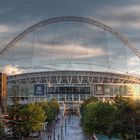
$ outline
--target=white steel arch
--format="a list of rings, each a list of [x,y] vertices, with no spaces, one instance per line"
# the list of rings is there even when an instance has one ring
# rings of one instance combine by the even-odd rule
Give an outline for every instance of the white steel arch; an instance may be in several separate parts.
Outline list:
[[[70,21],[81,22],[87,23],[93,25],[94,25],[103,29],[108,32],[110,32],[110,33],[121,41],[135,53],[135,55],[139,57],[140,59],[140,53],[137,48],[136,49],[133,45],[125,36],[118,32],[113,29],[107,25],[104,24],[100,22],[93,19],[88,18],[84,17],[72,16],[66,16],[62,17],[58,17],[52,18],[45,20],[44,20],[33,25],[26,29],[22,32],[19,34],[5,46],[2,50],[1,52],[0,50],[0,55],[4,55],[8,50],[10,48],[13,46],[19,41],[23,38],[28,34],[31,32],[35,31],[38,28],[42,26],[43,26],[54,23],[66,21]]]

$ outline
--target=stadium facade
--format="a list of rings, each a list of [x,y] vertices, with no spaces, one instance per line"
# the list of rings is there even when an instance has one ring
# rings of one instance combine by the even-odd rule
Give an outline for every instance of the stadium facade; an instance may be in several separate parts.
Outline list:
[[[29,73],[10,76],[8,78],[8,103],[11,104],[15,98],[19,100],[20,103],[23,103],[36,102],[49,100],[53,98],[57,99],[60,103],[80,103],[84,100],[89,98],[93,96],[95,97],[107,99],[105,98],[112,98],[116,96],[117,95],[128,97],[136,97],[140,96],[140,78],[133,76],[123,74],[111,73],[103,72],[81,71],[50,71],[48,72],[43,72]]]

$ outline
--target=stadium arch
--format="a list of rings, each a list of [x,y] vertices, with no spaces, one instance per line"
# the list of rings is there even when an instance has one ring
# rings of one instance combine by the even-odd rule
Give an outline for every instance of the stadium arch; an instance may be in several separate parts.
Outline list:
[[[8,95],[9,105],[15,96],[12,90],[14,87],[18,93],[16,96],[21,103],[36,102],[40,101],[49,100],[52,98],[56,98],[58,101],[64,105],[64,103],[68,105],[69,108],[73,108],[83,102],[83,100],[87,99],[93,96],[100,98],[112,98],[118,95],[129,97],[136,96],[140,96],[140,78],[127,74],[122,74],[105,72],[93,71],[74,71],[69,70],[65,71],[51,71],[41,72],[27,73],[16,75],[12,75],[8,77],[8,85],[9,83]],[[18,42],[24,38],[25,36],[34,31],[40,27],[59,22],[70,21],[82,22],[97,26],[110,33],[117,38],[124,44],[133,51],[135,55],[140,58],[140,53],[126,37],[121,34],[110,27],[98,21],[88,18],[84,17],[68,16],[58,17],[45,20],[35,24],[26,29],[18,35],[11,41],[6,45],[0,53],[0,56],[2,56],[11,48]]]

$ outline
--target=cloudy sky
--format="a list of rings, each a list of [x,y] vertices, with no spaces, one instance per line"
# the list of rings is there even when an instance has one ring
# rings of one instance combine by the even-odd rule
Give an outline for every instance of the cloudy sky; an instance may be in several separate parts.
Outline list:
[[[25,59],[26,58],[30,57],[30,63],[31,67],[38,67],[38,70],[47,69],[52,69],[49,67],[54,67],[60,70],[67,69],[71,69],[75,68],[80,69],[82,67],[76,64],[81,63],[83,68],[87,60],[89,69],[98,70],[97,66],[100,66],[101,63],[103,69],[108,63],[108,67],[116,68],[120,67],[124,70],[124,63],[126,63],[121,60],[127,59],[127,63],[125,67],[127,72],[131,72],[138,73],[140,67],[139,60],[133,53],[131,54],[129,49],[126,51],[126,45],[123,49],[123,43],[118,43],[113,40],[115,38],[109,39],[107,41],[110,47],[105,49],[105,36],[103,31],[99,30],[92,29],[94,35],[91,33],[90,28],[92,27],[79,24],[70,23],[67,25],[62,24],[50,26],[48,29],[40,29],[36,34],[36,39],[38,35],[38,41],[35,42],[39,45],[34,51],[28,47],[20,47],[20,50],[18,50],[19,46],[26,46],[24,45],[33,42],[32,35],[29,36],[30,39],[26,38],[21,41],[17,43],[16,53],[21,52],[13,59],[18,59],[12,62],[6,59],[12,56],[13,50],[9,51],[4,57],[2,57],[0,62],[1,68],[0,66],[1,71],[12,74],[14,68],[14,73],[29,71],[26,67],[30,66]],[[0,0],[0,51],[9,42],[20,33],[24,30],[30,26],[43,20],[55,17],[68,16],[81,16],[90,18],[101,22],[111,27],[115,30],[122,34],[129,39],[136,48],[140,50],[140,0],[73,0]],[[52,52],[52,46],[54,46],[53,40],[55,40],[55,47],[53,47],[53,52],[55,56],[49,56]],[[55,61],[56,64],[50,65],[51,61]],[[94,42],[89,41],[89,37],[92,40],[99,40]],[[45,64],[44,58],[50,61]],[[95,34],[95,32],[98,32],[97,36],[93,38]],[[33,62],[33,55],[37,56]],[[113,43],[114,48],[111,46],[111,42],[115,42]],[[86,38],[83,34],[83,32],[86,32]],[[68,31],[69,35],[64,33]],[[75,34],[81,34],[77,37]],[[58,34],[63,34],[61,35],[58,38]],[[86,44],[82,43],[83,39]],[[63,64],[67,62],[67,66]],[[111,36],[107,34],[108,38]],[[117,49],[116,46],[120,46]],[[106,59],[106,62],[102,61]],[[75,64],[70,64],[73,62]],[[59,64],[62,65],[55,66]],[[19,59],[22,59],[20,62]],[[43,34],[47,34],[46,36]],[[76,37],[79,39],[75,39]],[[85,41],[85,37],[87,41]],[[101,38],[101,42],[99,39]],[[90,44],[86,43],[90,42]],[[119,53],[119,57],[117,56]],[[21,63],[23,64],[21,67]],[[85,70],[88,68],[84,68]],[[29,70],[31,71],[30,67]]]

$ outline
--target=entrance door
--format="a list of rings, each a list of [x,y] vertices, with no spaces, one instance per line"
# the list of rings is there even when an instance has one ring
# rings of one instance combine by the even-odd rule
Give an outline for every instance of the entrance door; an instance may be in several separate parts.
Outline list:
[[[72,101],[72,94],[66,94],[66,101]]]

